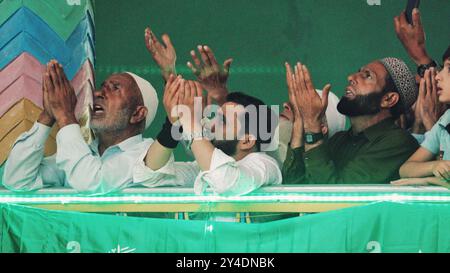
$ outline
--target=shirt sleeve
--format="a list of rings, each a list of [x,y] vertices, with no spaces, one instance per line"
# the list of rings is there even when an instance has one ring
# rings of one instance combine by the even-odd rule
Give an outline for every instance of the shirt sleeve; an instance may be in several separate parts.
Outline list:
[[[51,128],[40,123],[36,122],[30,130],[20,135],[14,144],[5,166],[3,178],[3,185],[8,189],[15,191],[28,191],[40,189],[46,186],[62,186],[64,182],[64,173],[58,170],[55,160],[55,156],[44,158],[44,151],[45,143],[50,133]]]
[[[131,173],[120,168],[125,164],[126,168],[133,168],[137,161],[124,157],[117,157],[104,160],[99,156],[93,153],[83,138],[79,124],[71,124],[60,129],[56,137],[57,143],[56,163],[59,168],[64,171],[68,184],[73,188],[79,192],[98,194],[102,194],[121,189],[132,183]],[[131,166],[126,164],[134,164]]]
[[[304,183],[305,167],[303,159],[304,150],[304,146],[294,149],[289,146],[287,152],[286,160],[284,161],[282,169],[283,180],[283,184],[297,184]]]
[[[175,162],[173,154],[171,156],[168,162],[164,166],[157,170],[153,170],[146,166],[144,161],[147,151],[140,156],[133,172],[133,182],[136,184],[140,184],[147,187],[172,186],[181,186],[192,187],[197,176],[200,170],[199,166],[194,162]]]
[[[429,132],[427,132],[425,136],[425,140],[421,143],[421,146],[430,152],[435,155],[438,155],[440,151],[440,136],[439,138],[440,127],[439,123],[436,123]]]
[[[195,181],[194,190],[196,194],[202,194],[208,185],[215,193],[221,195],[230,196],[243,195],[251,192],[265,185],[276,184],[281,184],[281,172],[276,161],[267,155],[260,153],[254,153],[247,155],[244,159],[237,161],[224,153],[220,149],[215,149],[211,161],[210,169],[199,174]]]
[[[404,143],[401,145],[396,141],[386,138],[386,141],[381,141],[374,145],[369,149],[360,152],[353,158],[351,158],[345,167],[338,169],[330,154],[329,147],[327,142],[309,151],[305,152],[304,156],[305,172],[305,179],[308,184],[383,184],[398,178],[398,169],[410,156],[417,148],[417,143]]]

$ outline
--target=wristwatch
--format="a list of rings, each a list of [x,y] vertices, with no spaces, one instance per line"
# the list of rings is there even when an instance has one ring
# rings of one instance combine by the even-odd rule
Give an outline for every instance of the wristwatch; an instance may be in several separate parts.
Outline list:
[[[418,66],[417,69],[417,74],[421,77],[423,77],[426,70],[432,67],[437,67],[437,63],[433,60],[428,64],[423,64]]]
[[[189,150],[191,150],[191,147],[194,140],[202,139],[203,137],[203,132],[201,131],[196,131],[198,132],[194,132],[190,134],[188,134],[183,132],[182,137],[183,140],[185,141],[186,147]]]
[[[323,139],[324,139],[324,135],[320,132],[321,133],[311,133],[305,132],[304,138],[306,143],[309,144],[314,144]]]

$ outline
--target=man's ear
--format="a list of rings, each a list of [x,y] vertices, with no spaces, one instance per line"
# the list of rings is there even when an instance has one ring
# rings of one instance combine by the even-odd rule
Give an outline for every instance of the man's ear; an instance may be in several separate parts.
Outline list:
[[[139,123],[146,118],[148,111],[146,107],[144,106],[138,106],[137,108],[132,115],[130,119],[130,123],[133,124],[137,124]]]
[[[324,124],[321,124],[321,130],[323,135],[327,135],[328,133],[328,126]]]
[[[245,134],[243,138],[243,139],[238,142],[238,150],[242,151],[249,152],[254,148],[256,148],[256,137],[252,136],[254,135]]]
[[[394,92],[388,92],[382,97],[381,104],[381,108],[392,108],[398,103],[400,99],[400,95],[398,93]]]

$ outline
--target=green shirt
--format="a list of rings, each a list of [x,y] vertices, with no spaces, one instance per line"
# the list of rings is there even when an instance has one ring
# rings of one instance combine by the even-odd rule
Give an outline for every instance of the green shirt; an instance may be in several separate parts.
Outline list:
[[[282,171],[284,184],[377,184],[388,183],[399,178],[398,169],[419,147],[417,141],[408,133],[397,126],[392,118],[388,118],[370,127],[355,136],[351,130],[339,132],[321,145],[305,152],[303,147],[293,149],[289,147]]]

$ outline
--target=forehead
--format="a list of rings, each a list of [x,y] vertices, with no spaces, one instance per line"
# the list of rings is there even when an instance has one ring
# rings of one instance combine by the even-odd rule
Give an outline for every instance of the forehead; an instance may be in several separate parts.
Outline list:
[[[121,74],[113,74],[109,76],[106,80],[106,82],[116,82],[121,84],[125,86],[130,86],[134,83],[134,79],[128,74],[124,73],[119,73]]]
[[[381,78],[384,79],[387,77],[388,73],[388,72],[382,63],[378,61],[375,61],[363,66],[363,69],[367,69],[371,71],[377,75],[377,78]]]

